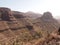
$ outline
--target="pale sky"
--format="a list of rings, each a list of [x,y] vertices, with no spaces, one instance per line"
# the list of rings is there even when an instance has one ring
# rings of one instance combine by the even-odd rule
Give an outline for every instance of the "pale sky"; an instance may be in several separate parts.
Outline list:
[[[13,10],[24,12],[31,11],[38,13],[39,13],[43,14],[44,12],[49,11],[53,14],[54,17],[58,16],[59,18],[60,14],[60,0],[0,0],[0,7],[7,7],[12,9]]]

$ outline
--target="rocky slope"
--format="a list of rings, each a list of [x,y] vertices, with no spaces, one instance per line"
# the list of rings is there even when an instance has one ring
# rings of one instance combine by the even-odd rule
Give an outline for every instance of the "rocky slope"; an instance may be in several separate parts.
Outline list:
[[[43,37],[45,36],[46,37],[47,34],[50,34],[49,32],[55,31],[54,30],[58,30],[59,26],[59,23],[52,17],[52,14],[50,12],[46,12],[43,14],[43,16],[40,17],[36,15],[40,15],[40,14],[35,14],[35,13],[23,13],[23,12],[13,11],[10,9],[9,8],[5,8],[5,7],[0,7],[0,43],[1,45],[29,45],[30,44],[30,45],[34,45],[35,44],[35,42],[40,42],[38,40],[40,40]],[[34,18],[34,19],[31,19],[31,18]],[[44,35],[45,33],[46,35]],[[27,15],[29,15],[27,16]],[[30,16],[31,15],[31,17]],[[28,16],[29,16],[29,17]],[[37,16],[37,17],[36,16]],[[27,18],[28,17],[28,18]],[[29,17],[30,17],[30,18]],[[39,18],[38,17],[39,17]],[[32,21],[31,21],[32,20]]]
[[[57,20],[53,18],[52,14],[50,12],[46,12],[43,14],[44,15],[39,18],[35,19],[33,23],[35,27],[38,26],[38,28],[36,29],[37,31],[39,27],[40,29],[47,32],[48,33],[49,33],[55,30],[58,30],[59,26],[59,24]]]
[[[48,34],[50,35],[45,38],[43,37],[42,39],[38,40],[38,42],[34,44],[37,45],[60,45],[60,29],[59,27],[58,31],[55,31],[50,34]]]
[[[0,8],[0,34],[1,32],[0,39],[1,39],[0,42],[1,45],[8,45],[6,44],[11,45],[15,45],[13,44],[20,42],[18,43],[22,42],[22,43],[26,41],[26,42],[31,40],[36,37],[33,36],[37,35],[39,39],[40,36],[36,34],[39,34],[35,32],[33,27],[32,23],[31,23],[27,20],[24,18],[24,16],[18,13],[14,13],[14,12],[10,10],[12,9],[1,7]],[[18,42],[15,41],[18,40]],[[32,32],[33,30],[33,34]],[[17,16],[16,17],[16,15],[17,15]]]

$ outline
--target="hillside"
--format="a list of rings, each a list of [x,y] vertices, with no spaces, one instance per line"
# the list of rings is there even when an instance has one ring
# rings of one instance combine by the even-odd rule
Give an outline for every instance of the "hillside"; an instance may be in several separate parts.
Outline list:
[[[42,17],[41,15],[40,17],[36,15],[40,15],[42,14],[30,13],[32,12],[26,13],[20,12],[11,10],[11,9],[3,7],[0,7],[0,45],[34,45],[36,41],[37,42],[40,42],[37,40],[39,40],[44,37],[47,37],[49,33],[50,35],[53,31],[58,30],[59,26],[59,24],[56,19],[55,20],[50,12],[45,12]],[[34,18],[35,19],[32,19],[30,18]],[[30,16],[31,16],[32,17],[30,17]]]
[[[37,38],[39,38],[41,36],[37,35],[38,33],[35,32],[33,28],[33,26],[32,23],[29,22],[25,18],[23,18],[23,16],[21,17],[21,14],[19,14],[20,17],[15,16],[15,15],[18,15],[18,14],[15,14],[14,16],[13,12],[11,11],[11,9],[8,8],[4,8],[4,7],[0,8],[0,32],[2,36],[0,36],[1,40],[0,40],[1,45],[4,45],[5,44],[5,45],[8,44],[8,45],[12,45],[16,43],[17,43],[16,40],[18,40],[19,43],[21,42],[24,43],[25,42],[27,43],[27,41],[33,40],[35,37],[35,35],[38,36]],[[4,42],[5,39],[5,42]],[[33,31],[33,33],[32,32]],[[20,17],[21,17],[21,18]]]
[[[58,30],[59,26],[60,26],[57,20],[53,18],[52,14],[49,12],[45,12],[42,16],[34,20],[33,23],[36,27],[37,26],[42,30],[48,32],[46,33],[50,33],[55,30]],[[37,27],[36,31],[38,29]]]
[[[40,39],[36,42],[35,43],[34,45],[60,45],[60,29],[59,27],[58,31],[55,31],[50,34],[46,37],[44,39],[44,37]]]

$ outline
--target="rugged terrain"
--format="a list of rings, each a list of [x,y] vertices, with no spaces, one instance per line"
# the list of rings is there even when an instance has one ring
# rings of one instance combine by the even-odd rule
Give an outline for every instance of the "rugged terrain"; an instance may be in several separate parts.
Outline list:
[[[48,43],[47,42],[49,41],[49,44],[50,42],[49,40],[51,40],[51,43],[52,42],[56,43],[54,41],[59,38],[56,38],[53,36],[54,32],[54,31],[58,31],[59,32],[58,30],[60,25],[57,20],[53,18],[52,14],[50,12],[46,12],[42,15],[43,14],[38,14],[30,12],[25,13],[11,10],[11,9],[3,7],[0,7],[0,45],[46,45],[44,44],[48,45]],[[53,39],[52,40],[53,37],[55,38]],[[53,45],[52,43],[50,44]],[[47,39],[48,41],[46,41]]]

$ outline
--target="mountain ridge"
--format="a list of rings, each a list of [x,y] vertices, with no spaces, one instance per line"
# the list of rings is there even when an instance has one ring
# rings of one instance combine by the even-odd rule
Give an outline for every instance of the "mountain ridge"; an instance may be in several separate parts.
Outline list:
[[[51,13],[50,12],[46,12],[41,16],[40,17],[36,15],[42,15],[40,14],[35,14],[37,13],[31,14],[33,13],[28,14],[30,13],[25,13],[17,11],[12,11],[11,9],[3,7],[0,7],[0,35],[1,33],[0,38],[1,40],[0,41],[1,43],[0,44],[3,45],[15,45],[20,44],[18,45],[22,44],[21,45],[25,45],[29,43],[31,44],[31,45],[36,41],[38,40],[36,39],[39,39],[43,37],[45,37],[49,34],[53,32],[53,31],[58,30],[59,26],[59,23],[53,18]],[[49,20],[46,19],[47,17],[48,19]],[[30,16],[31,16],[31,17],[27,17]],[[27,15],[26,16],[26,14],[27,14]],[[38,17],[36,17],[36,16],[37,16]],[[47,35],[44,35],[45,34]],[[30,42],[31,42],[32,43],[30,43]],[[24,43],[25,44],[23,44],[23,43]],[[33,17],[32,17],[32,16],[33,16]],[[35,17],[34,17],[34,16],[35,16]],[[50,33],[49,33],[49,32],[50,32]]]

